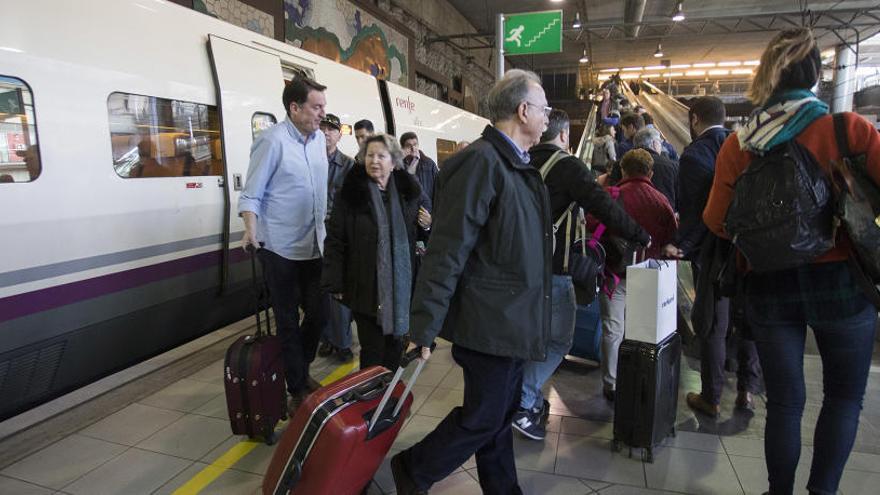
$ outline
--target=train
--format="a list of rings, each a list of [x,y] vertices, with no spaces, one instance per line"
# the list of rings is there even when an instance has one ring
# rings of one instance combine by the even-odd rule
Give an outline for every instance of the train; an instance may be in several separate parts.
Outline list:
[[[0,233],[0,421],[243,318],[253,312],[249,264],[241,245],[244,225],[236,213],[254,135],[287,117],[280,98],[286,81],[303,74],[327,86],[327,109],[349,126],[361,119],[370,119],[378,130],[395,135],[415,131],[425,154],[442,160],[459,142],[476,140],[488,121],[479,116],[301,49],[164,0],[91,0],[86,8],[79,2],[1,0],[6,23],[0,38]],[[358,147],[352,134],[344,134],[338,147],[353,156]]]

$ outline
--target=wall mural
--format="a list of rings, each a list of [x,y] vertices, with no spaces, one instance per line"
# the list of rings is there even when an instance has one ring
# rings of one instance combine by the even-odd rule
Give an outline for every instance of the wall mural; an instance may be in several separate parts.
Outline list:
[[[410,41],[407,37],[346,0],[284,0],[286,29],[285,38],[288,43],[370,74],[408,87],[409,76],[407,55]]]
[[[245,4],[239,0],[194,0],[193,9],[239,26],[274,39],[274,17],[271,15]]]

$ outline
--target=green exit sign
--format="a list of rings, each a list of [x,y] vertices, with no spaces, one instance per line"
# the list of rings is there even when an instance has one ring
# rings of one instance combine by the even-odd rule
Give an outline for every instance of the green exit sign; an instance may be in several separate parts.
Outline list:
[[[563,15],[562,10],[547,11],[504,15],[504,55],[515,55],[553,53],[558,53],[562,51],[562,37]]]

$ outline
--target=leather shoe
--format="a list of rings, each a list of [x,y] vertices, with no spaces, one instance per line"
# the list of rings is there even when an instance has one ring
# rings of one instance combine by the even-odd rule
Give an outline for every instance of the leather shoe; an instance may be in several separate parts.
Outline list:
[[[392,474],[396,489],[397,495],[427,495],[427,490],[419,490],[415,482],[409,474],[402,457],[402,453],[398,453],[392,457],[390,464]]]
[[[752,394],[746,391],[739,391],[735,403],[737,409],[748,411],[754,411],[754,403],[753,399]]]
[[[687,394],[686,399],[687,405],[692,409],[714,418],[717,418],[720,414],[720,405],[715,404],[711,404],[703,398],[701,394],[693,392]]]

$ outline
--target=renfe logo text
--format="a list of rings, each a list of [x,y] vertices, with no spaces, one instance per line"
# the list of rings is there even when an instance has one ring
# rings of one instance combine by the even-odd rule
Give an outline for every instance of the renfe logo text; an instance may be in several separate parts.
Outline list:
[[[406,108],[411,114],[414,110],[416,105],[409,97],[405,98],[395,97],[395,103],[402,108]]]

